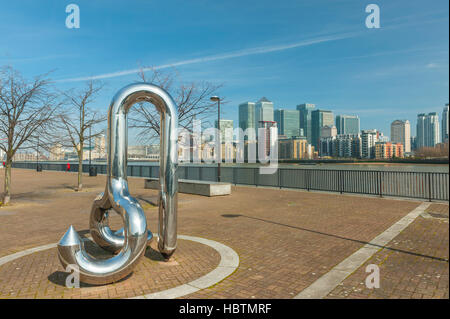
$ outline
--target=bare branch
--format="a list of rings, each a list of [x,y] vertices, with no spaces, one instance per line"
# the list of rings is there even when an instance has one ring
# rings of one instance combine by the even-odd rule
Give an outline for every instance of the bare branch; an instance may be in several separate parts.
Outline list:
[[[209,100],[210,96],[217,95],[217,91],[222,87],[222,84],[216,85],[209,82],[193,82],[185,84],[179,80],[177,72],[174,70],[163,72],[162,70],[152,69],[144,73],[144,68],[141,67],[138,76],[142,81],[160,86],[171,94],[174,98],[178,106],[178,118],[179,126],[184,128],[191,133],[194,119],[201,120],[203,124],[210,124],[208,119],[217,112],[217,104]],[[143,142],[152,142],[159,137],[160,127],[160,116],[156,108],[146,103],[140,103],[135,108],[135,112],[130,113],[130,127],[139,129],[138,138]]]
[[[85,143],[103,133],[96,125],[106,121],[106,115],[95,110],[91,106],[95,101],[99,92],[103,89],[103,84],[98,82],[90,81],[81,89],[76,90],[72,89],[67,91],[60,92],[64,99],[63,106],[57,115],[58,120],[55,125],[55,129],[53,137],[54,146],[56,144],[66,148],[73,148],[76,152],[78,156],[79,167],[78,178],[78,185],[77,190],[82,190],[82,174],[83,148]]]
[[[10,197],[10,185],[11,179],[10,172],[12,160],[18,149],[28,147],[32,140],[37,136],[42,137],[44,140],[48,135],[48,129],[55,117],[54,114],[59,105],[56,95],[50,92],[50,81],[47,74],[38,76],[31,80],[24,79],[19,72],[10,67],[2,67],[0,73],[0,147],[6,154],[6,163],[4,193],[3,197],[4,202],[8,202]]]

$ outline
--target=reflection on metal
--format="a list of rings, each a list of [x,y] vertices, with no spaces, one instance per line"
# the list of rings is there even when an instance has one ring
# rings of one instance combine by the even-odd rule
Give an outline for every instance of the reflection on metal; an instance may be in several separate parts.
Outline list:
[[[137,83],[125,87],[116,94],[110,105],[108,115],[108,160],[107,183],[105,191],[95,199],[92,207],[90,219],[90,231],[93,239],[99,246],[117,254],[109,259],[97,259],[87,254],[83,246],[83,242],[72,225],[58,244],[58,256],[64,268],[69,264],[74,264],[79,267],[81,281],[93,284],[104,284],[118,281],[129,274],[144,253],[148,240],[152,238],[152,233],[148,231],[144,212],[138,201],[129,194],[127,176],[127,113],[133,104],[141,102],[149,102],[155,105],[161,116],[160,135],[160,183],[159,206],[159,233],[158,248],[165,258],[170,258],[176,248],[177,238],[177,201],[178,183],[176,175],[177,163],[177,107],[170,95],[162,89],[154,85],[143,83]],[[116,232],[112,231],[108,225],[108,217],[111,212],[116,212],[122,217],[124,228]]]

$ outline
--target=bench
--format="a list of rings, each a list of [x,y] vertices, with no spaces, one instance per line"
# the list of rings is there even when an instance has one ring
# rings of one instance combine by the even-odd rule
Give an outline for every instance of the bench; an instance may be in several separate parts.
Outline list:
[[[212,197],[212,196],[216,196],[231,195],[231,183],[217,182],[193,180],[178,179],[178,191],[181,193],[200,195]],[[160,189],[159,179],[157,178],[147,178],[145,181],[145,189]]]

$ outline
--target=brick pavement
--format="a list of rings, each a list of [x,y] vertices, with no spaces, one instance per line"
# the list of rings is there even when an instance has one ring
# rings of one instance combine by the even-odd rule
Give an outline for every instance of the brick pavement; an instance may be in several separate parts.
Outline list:
[[[185,194],[179,194],[179,233],[211,239],[229,246],[239,254],[240,265],[236,272],[218,284],[187,296],[191,298],[291,298],[343,260],[419,205],[417,201],[385,199],[334,194],[309,193],[304,191],[268,189],[248,187],[232,187],[232,195],[212,198]],[[90,208],[97,193],[103,190],[106,180],[105,176],[85,177],[84,183],[86,190],[79,193],[73,191],[76,179],[74,174],[58,172],[48,172],[38,173],[34,171],[15,169],[13,173],[13,206],[0,208],[0,257],[25,249],[58,241],[71,223],[79,231],[87,231]],[[130,193],[140,199],[146,212],[150,230],[157,231],[157,210],[152,204],[156,199],[156,191],[143,189],[144,179],[130,178]],[[113,226],[119,227],[121,221],[113,218]],[[180,248],[173,256],[184,253]]]
[[[449,298],[449,244],[448,205],[433,204],[425,211],[429,213],[439,213],[448,218],[432,218],[420,216],[406,229],[385,247],[378,252],[330,293],[326,298],[412,298],[416,299],[429,298]],[[380,273],[380,287],[370,289],[365,286],[365,279],[369,274],[364,271],[369,264],[378,265]]]
[[[156,241],[152,242],[146,253],[131,275],[125,279],[112,284],[101,286],[94,286],[81,283],[81,289],[67,288],[65,284],[68,273],[64,271],[58,259],[56,248],[47,250],[29,255],[10,262],[0,268],[0,299],[15,298],[97,298],[127,298],[172,288],[191,281],[200,277],[213,270],[219,264],[220,256],[213,248],[198,243],[179,240],[177,254],[168,262],[164,262],[162,256],[157,252]],[[92,244],[87,243],[88,252],[96,256],[106,258],[111,256]]]

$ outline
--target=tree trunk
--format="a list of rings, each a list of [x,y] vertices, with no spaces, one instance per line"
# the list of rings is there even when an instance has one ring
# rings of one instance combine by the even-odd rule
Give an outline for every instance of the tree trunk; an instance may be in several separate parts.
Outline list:
[[[6,162],[5,175],[4,192],[2,202],[4,205],[9,203],[10,201],[10,190],[11,178],[11,174],[12,160],[9,158],[7,158]]]
[[[83,163],[83,148],[82,144],[80,144],[80,148],[81,150],[78,157],[79,161],[77,162],[79,163],[78,170],[78,182],[77,191],[81,191],[82,189],[82,181]]]

